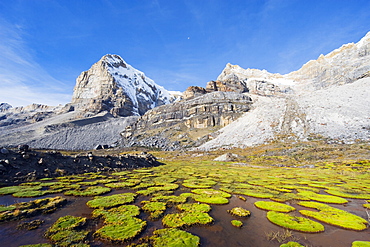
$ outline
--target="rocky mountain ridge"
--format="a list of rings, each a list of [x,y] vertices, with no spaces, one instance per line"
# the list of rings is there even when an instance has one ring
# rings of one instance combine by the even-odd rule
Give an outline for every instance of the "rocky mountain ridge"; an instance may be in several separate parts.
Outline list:
[[[370,117],[368,96],[370,65],[370,32],[357,43],[348,44],[303,65],[301,69],[284,75],[270,73],[265,70],[243,69],[239,66],[228,64],[215,81],[209,81],[205,87],[195,86],[190,87],[178,98],[129,65],[119,55],[106,55],[77,78],[71,103],[64,106],[53,107],[34,105],[22,108],[13,108],[5,103],[0,105],[0,146],[27,144],[40,148],[77,149],[90,149],[99,144],[107,144],[111,146],[147,146],[169,150],[183,148],[193,148],[208,149],[224,147],[240,147],[285,139],[302,140],[317,137],[340,141],[370,140]]]
[[[76,80],[76,85],[74,88],[71,105],[74,109],[87,112],[98,113],[102,111],[108,111],[114,116],[138,116],[142,115],[148,110],[158,106],[170,103],[173,99],[170,93],[165,89],[157,84],[143,73],[125,62],[120,56],[108,54],[104,56],[87,71],[82,72]]]

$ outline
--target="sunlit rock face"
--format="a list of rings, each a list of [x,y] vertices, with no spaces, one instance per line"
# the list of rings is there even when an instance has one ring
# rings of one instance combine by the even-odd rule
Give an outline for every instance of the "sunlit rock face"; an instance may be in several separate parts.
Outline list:
[[[170,103],[171,97],[169,92],[149,78],[142,72],[134,68],[128,64],[118,55],[105,55],[87,71],[82,72],[76,80],[76,84],[74,90],[72,100],[72,104],[76,110],[80,110],[88,112],[97,113],[103,111],[108,111],[115,116],[137,116],[142,115],[148,110],[161,105]]]

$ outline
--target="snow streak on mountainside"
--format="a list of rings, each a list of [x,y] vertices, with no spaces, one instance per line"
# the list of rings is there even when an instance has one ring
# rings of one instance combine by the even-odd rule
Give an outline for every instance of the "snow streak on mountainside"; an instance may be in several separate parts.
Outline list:
[[[227,64],[225,68],[216,80],[224,81],[235,75],[242,80],[246,80],[247,85],[252,88],[261,84],[261,82],[272,84],[280,88],[280,92],[290,92],[290,90],[300,91],[315,90],[327,87],[333,85],[341,85],[355,81],[362,75],[370,70],[370,31],[357,43],[346,44],[324,56],[320,55],[318,59],[309,61],[298,70],[285,75],[269,73],[268,71],[255,69],[244,69],[237,65]]]
[[[107,110],[115,116],[123,116],[142,115],[148,110],[161,105],[170,103],[172,99],[171,94],[148,77],[142,72],[134,68],[128,64],[118,55],[105,55],[87,71],[81,73],[81,75],[77,78],[72,99],[72,104],[75,109],[82,110],[95,113]]]

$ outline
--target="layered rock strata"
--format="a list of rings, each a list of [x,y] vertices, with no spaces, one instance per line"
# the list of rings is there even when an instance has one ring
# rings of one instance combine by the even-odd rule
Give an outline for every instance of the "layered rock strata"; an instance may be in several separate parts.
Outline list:
[[[132,145],[138,142],[140,138],[150,135],[157,135],[163,131],[167,132],[171,129],[175,130],[181,130],[185,132],[195,129],[210,129],[214,127],[220,128],[228,125],[250,109],[252,102],[251,98],[243,94],[232,92],[213,92],[192,99],[186,100],[155,108],[149,111],[138,119],[133,126],[129,126],[121,133],[124,145]]]

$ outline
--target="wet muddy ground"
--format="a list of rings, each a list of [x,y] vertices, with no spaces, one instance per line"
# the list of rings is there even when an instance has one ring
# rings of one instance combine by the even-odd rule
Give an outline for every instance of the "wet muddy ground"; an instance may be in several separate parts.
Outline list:
[[[201,238],[201,246],[205,247],[246,246],[260,247],[269,246],[281,246],[277,240],[269,241],[266,234],[270,232],[284,231],[284,229],[269,222],[266,217],[266,211],[258,209],[252,204],[261,199],[250,197],[246,197],[247,201],[241,200],[234,195],[230,198],[229,204],[223,205],[212,205],[212,209],[209,214],[214,218],[215,222],[209,226],[197,226],[185,229],[187,231]],[[92,199],[92,197],[79,197],[65,196],[62,194],[55,194],[54,196],[60,195],[68,199],[68,203],[62,208],[51,214],[37,216],[19,221],[8,222],[0,224],[0,240],[1,246],[14,247],[27,244],[48,243],[49,241],[43,237],[44,232],[60,217],[67,215],[80,216],[88,218],[88,230],[93,232],[103,226],[100,221],[91,219],[92,209],[86,206],[86,202]],[[303,233],[292,231],[293,236],[283,242],[296,241],[306,246],[315,247],[331,247],[351,246],[352,242],[357,240],[370,241],[370,228],[363,231],[353,231],[343,229],[323,223],[325,227],[325,232],[312,234]],[[367,219],[367,215],[365,210],[362,206],[365,200],[358,200],[352,199],[345,205],[332,205]],[[139,217],[147,222],[146,230],[138,237],[134,241],[141,237],[151,235],[154,230],[163,228],[161,220],[153,221],[148,220],[148,215],[142,211]],[[37,230],[16,230],[18,223],[31,221],[36,219],[40,219],[45,221]],[[228,210],[238,205],[251,211],[251,216],[246,218],[235,217],[227,213]],[[0,205],[8,205],[20,202],[35,200],[37,198],[15,198],[10,195],[5,196],[0,196]],[[127,246],[129,244],[112,244],[95,240],[90,236],[89,238],[91,246],[96,247]],[[239,219],[244,223],[243,227],[239,229],[231,225],[230,221],[234,219]],[[117,189],[105,195],[110,195],[134,191],[127,190]],[[147,196],[138,196],[133,204],[140,205],[140,201],[147,200]],[[181,187],[174,194],[178,194],[189,191],[191,191]],[[166,213],[170,213],[178,211],[173,207],[167,209]],[[304,208],[294,203],[292,205],[299,210]],[[38,198],[50,197],[50,195],[41,197]]]

